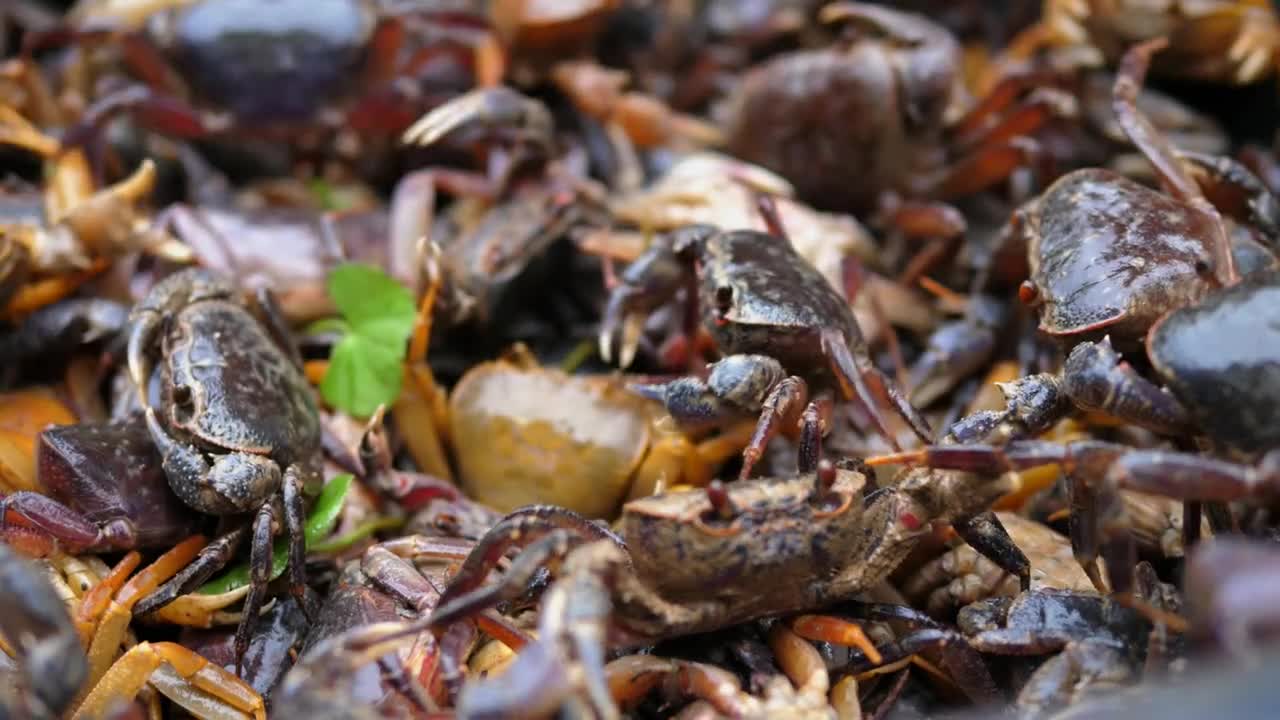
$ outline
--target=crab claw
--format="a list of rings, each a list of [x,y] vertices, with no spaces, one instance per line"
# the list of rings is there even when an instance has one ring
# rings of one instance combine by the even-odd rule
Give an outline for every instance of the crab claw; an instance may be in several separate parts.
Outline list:
[[[148,406],[147,388],[152,369],[151,363],[148,357],[148,349],[152,344],[160,328],[162,317],[158,312],[147,311],[137,315],[128,339],[127,358],[130,378],[136,389],[140,403],[144,407]]]
[[[478,124],[487,129],[513,131],[540,144],[550,146],[554,128],[551,114],[543,104],[505,86],[478,88],[455,98],[431,110],[407,129],[402,136],[402,143],[428,147],[452,131],[467,125]]]
[[[628,311],[627,306],[633,296],[623,293],[616,293],[611,297],[602,319],[601,328],[598,338],[599,352],[602,360],[607,363],[612,362],[613,340],[621,330],[621,342],[619,346],[618,359],[619,366],[624,369],[630,366],[634,359],[644,327],[645,317],[644,313]]]
[[[662,403],[673,419],[685,430],[701,430],[723,426],[748,414],[741,408],[717,394],[707,381],[697,377],[686,377],[660,384],[630,384],[626,387],[631,392]]]
[[[687,267],[682,263],[670,241],[661,241],[654,244],[626,268],[620,278],[620,283],[612,292],[603,315],[599,340],[600,356],[606,362],[611,362],[613,338],[621,327],[623,340],[619,355],[619,365],[624,368],[631,364],[642,331],[645,317],[649,312],[674,295],[687,276]]]

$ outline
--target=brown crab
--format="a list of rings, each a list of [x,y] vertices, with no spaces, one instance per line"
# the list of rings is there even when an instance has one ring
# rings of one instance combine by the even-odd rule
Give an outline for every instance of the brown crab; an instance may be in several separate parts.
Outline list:
[[[960,474],[915,475],[864,500],[865,476],[818,459],[816,426],[801,441],[800,474],[790,478],[763,478],[700,490],[661,494],[627,503],[619,522],[620,536],[569,511],[551,506],[532,506],[513,512],[481,539],[441,598],[428,623],[437,633],[503,599],[519,595],[539,568],[550,566],[559,578],[543,598],[538,641],[521,652],[503,683],[554,667],[579,666],[576,682],[542,686],[523,699],[521,706],[551,707],[580,692],[601,717],[616,717],[603,672],[604,647],[641,646],[662,638],[703,632],[758,618],[821,608],[869,588],[890,573],[928,530],[928,523],[978,514],[1008,489],[1013,477]],[[489,682],[469,682],[457,703],[461,716],[474,706],[498,711],[494,697],[512,697]],[[499,582],[485,585],[483,580],[511,548],[523,549]]]
[[[317,406],[277,308],[269,293],[259,295],[265,326],[239,300],[238,291],[226,280],[204,269],[188,269],[160,281],[133,311],[128,353],[130,375],[142,402],[151,436],[162,457],[163,468],[174,493],[190,507],[214,516],[253,514],[251,563],[253,581],[236,639],[237,657],[243,656],[252,624],[261,606],[271,568],[271,538],[278,521],[276,499],[283,499],[284,524],[289,538],[290,591],[300,598],[305,594],[303,534],[304,498],[319,491],[320,428]],[[229,559],[235,544],[230,535],[210,545],[190,567],[136,606],[134,614],[145,614],[194,589]],[[161,358],[159,409],[147,398],[156,343]],[[244,533],[232,531],[237,541]]]
[[[778,172],[794,183],[801,197],[822,209],[874,211],[888,192],[918,199],[945,200],[985,189],[1004,179],[1031,157],[1023,136],[1055,115],[1073,111],[1064,98],[1041,93],[1016,104],[1019,93],[1036,83],[1031,77],[1010,77],[959,118],[955,112],[963,99],[961,45],[949,31],[926,16],[872,3],[834,2],[821,9],[821,20],[842,25],[847,34],[829,47],[780,54],[746,72],[731,98],[726,126],[727,146],[733,154]],[[965,229],[957,212],[938,212],[936,207],[914,217],[959,236]]]
[[[864,337],[846,300],[792,246],[776,222],[774,234],[745,230],[724,232],[708,225],[693,225],[662,236],[624,272],[606,307],[599,340],[601,356],[608,361],[613,355],[614,335],[623,330],[620,364],[629,365],[644,316],[684,287],[689,305],[686,318],[699,317],[725,357],[710,367],[706,378],[688,377],[662,385],[636,387],[639,392],[662,400],[673,417],[687,426],[706,426],[759,413],[756,431],[745,451],[741,477],[746,478],[774,435],[795,427],[808,403],[810,382],[837,386],[845,398],[857,401],[868,413],[880,433],[897,447],[897,442],[879,411],[878,397],[886,397],[922,440],[933,434],[923,416],[906,400],[901,390],[872,363]],[[696,327],[685,327],[687,336],[695,336]]]

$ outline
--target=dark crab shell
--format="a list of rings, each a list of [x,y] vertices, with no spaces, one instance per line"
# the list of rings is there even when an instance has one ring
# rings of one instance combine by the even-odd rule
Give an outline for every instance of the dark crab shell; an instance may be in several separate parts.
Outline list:
[[[355,0],[278,0],[266,3],[255,0],[208,0],[160,13],[149,19],[147,37],[172,56],[172,62],[202,101],[231,112],[240,122],[305,122],[313,119],[329,101],[355,89],[351,81],[364,61],[376,20],[371,3]]]
[[[764,354],[777,358],[791,373],[825,369],[826,361],[821,351],[821,331],[832,328],[840,329],[848,339],[858,335],[854,317],[847,302],[815,267],[798,254],[787,240],[757,231],[741,230],[714,234],[705,241],[699,261],[699,306],[703,312],[706,327],[724,354]],[[726,311],[718,310],[727,303]]]
[[[1028,258],[1040,313],[1040,331],[1070,341],[1097,340],[1108,334],[1117,348],[1136,349],[1152,324],[1169,310],[1195,303],[1214,287],[1212,251],[1213,219],[1170,197],[1107,170],[1087,169],[1066,174],[1047,189],[1030,210],[1020,213],[1028,241]]]
[[[1202,430],[1230,447],[1254,453],[1280,447],[1280,272],[1272,271],[1250,276],[1237,284],[1210,295],[1198,304],[1176,310],[1152,328],[1148,343],[1148,357],[1178,399],[1186,405]]]
[[[206,449],[217,451],[237,451],[267,456],[285,466],[310,456],[319,446],[320,431],[318,411],[307,382],[290,358],[280,349],[252,315],[239,305],[227,301],[211,300],[197,302],[182,309],[170,325],[165,341],[165,416],[171,429],[184,433]],[[190,404],[175,402],[179,386],[189,389]]]

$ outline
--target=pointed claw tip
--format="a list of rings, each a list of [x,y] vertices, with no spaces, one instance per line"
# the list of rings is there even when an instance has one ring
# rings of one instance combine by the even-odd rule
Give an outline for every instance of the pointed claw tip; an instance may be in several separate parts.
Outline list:
[[[666,386],[661,384],[631,383],[626,386],[627,390],[647,398],[661,402],[665,400],[666,394]]]
[[[598,337],[598,350],[601,360],[607,364],[611,362],[611,333],[602,330]]]

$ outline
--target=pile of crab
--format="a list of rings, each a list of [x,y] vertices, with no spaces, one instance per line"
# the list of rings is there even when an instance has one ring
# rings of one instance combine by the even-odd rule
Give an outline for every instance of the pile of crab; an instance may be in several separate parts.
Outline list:
[[[1168,720],[1203,716],[1197,697],[1236,718],[1277,707],[1274,682],[1223,693],[1234,673],[1273,661],[1280,597],[1280,163],[1270,135],[1280,118],[1280,14],[1266,1],[989,3],[751,2],[414,3],[390,0],[13,0],[0,11],[0,545],[0,718],[704,718],[1125,717],[1144,706]]]

